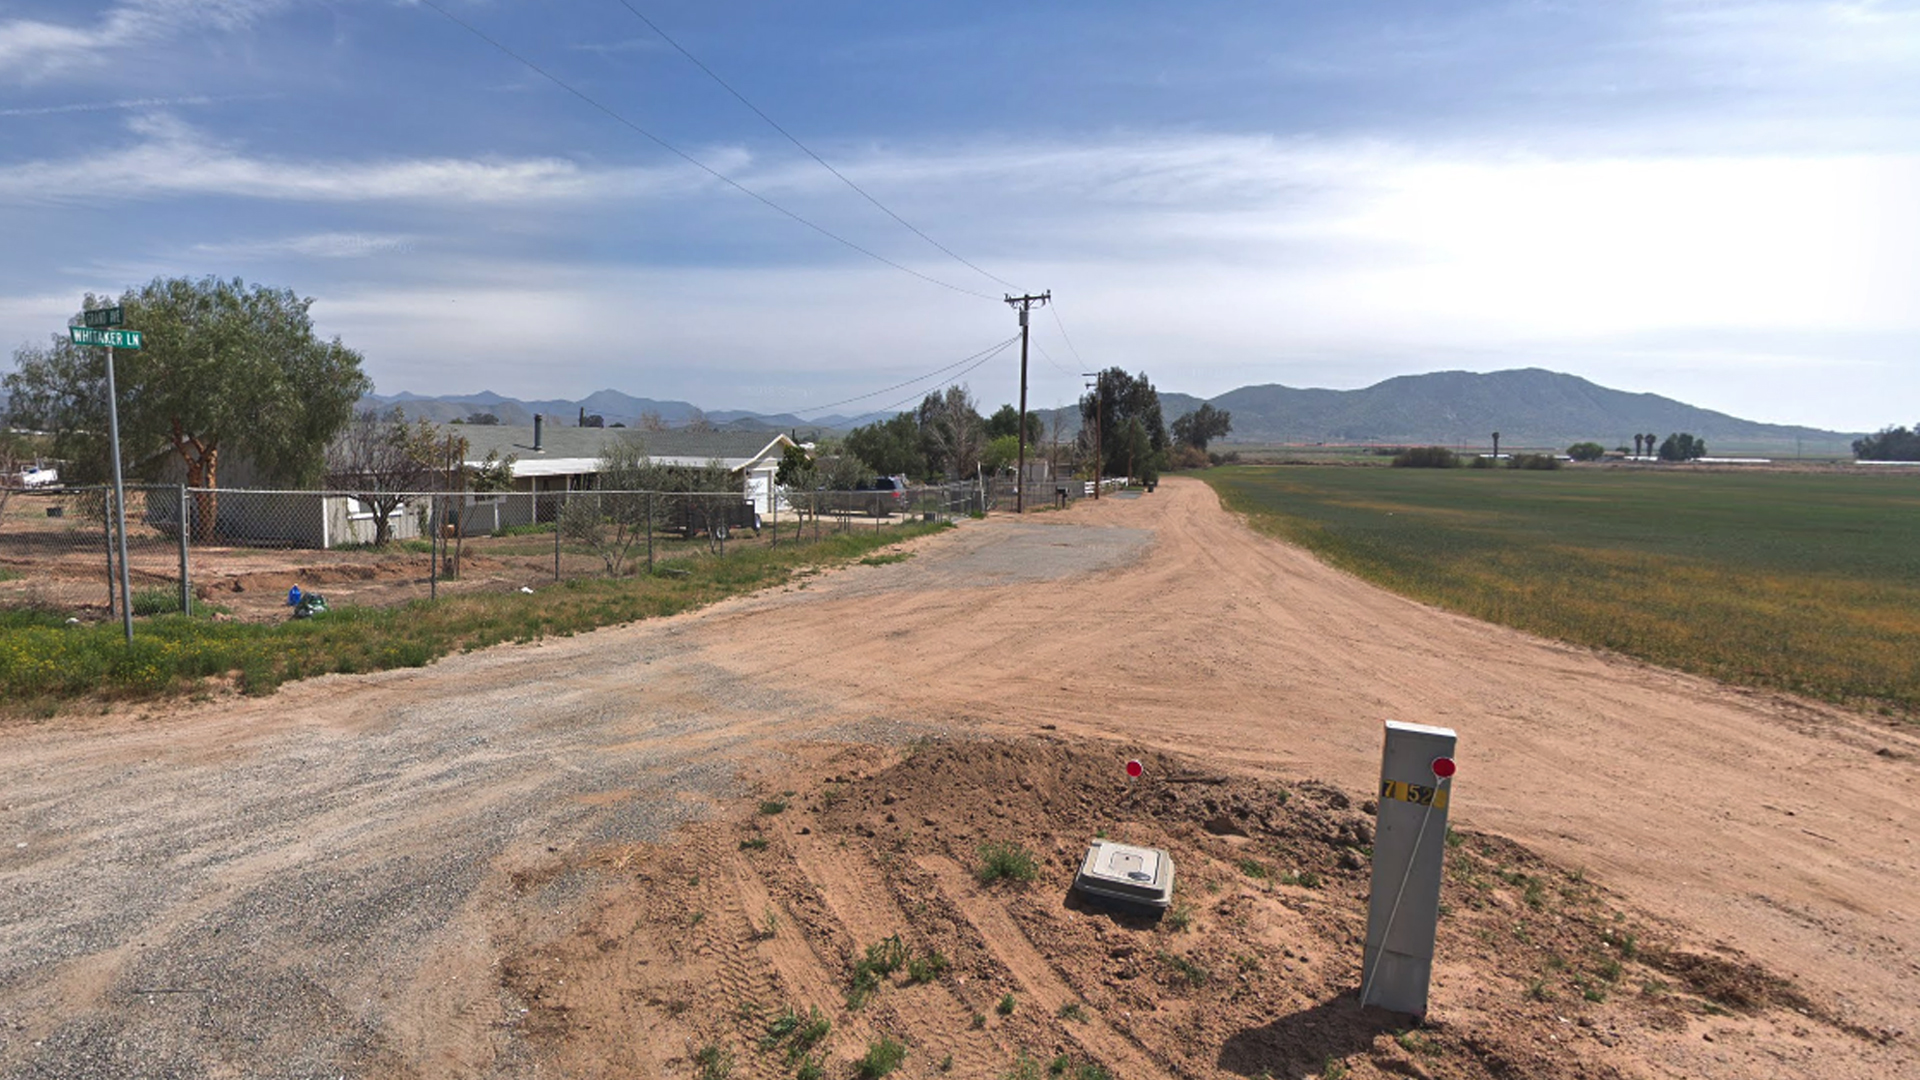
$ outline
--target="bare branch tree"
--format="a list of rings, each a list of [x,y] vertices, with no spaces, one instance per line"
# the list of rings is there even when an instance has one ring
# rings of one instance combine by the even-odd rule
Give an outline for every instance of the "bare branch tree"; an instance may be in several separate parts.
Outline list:
[[[431,489],[447,477],[441,462],[443,451],[436,426],[424,417],[410,424],[400,407],[383,414],[370,409],[357,412],[339,436],[328,446],[325,457],[326,483],[331,490],[347,492],[373,512],[375,528],[374,547],[384,547],[390,539],[391,519],[413,494]]]
[[[558,527],[566,538],[590,547],[604,562],[609,576],[619,576],[630,568],[628,561],[633,547],[646,536],[662,510],[651,493],[664,487],[665,469],[647,456],[644,438],[637,432],[607,443],[597,466],[597,489],[572,496],[563,506]]]

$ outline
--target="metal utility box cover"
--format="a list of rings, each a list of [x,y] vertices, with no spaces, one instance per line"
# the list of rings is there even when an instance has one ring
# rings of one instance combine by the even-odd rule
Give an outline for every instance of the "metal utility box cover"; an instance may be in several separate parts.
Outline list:
[[[1418,1015],[1426,1014],[1444,862],[1451,780],[1436,774],[1435,761],[1445,758],[1445,775],[1450,777],[1457,739],[1452,729],[1388,721],[1385,726],[1368,927],[1363,960],[1362,1003]]]
[[[1149,909],[1163,910],[1170,906],[1174,883],[1174,862],[1166,851],[1098,840],[1091,845],[1074,882],[1075,889],[1093,899]]]

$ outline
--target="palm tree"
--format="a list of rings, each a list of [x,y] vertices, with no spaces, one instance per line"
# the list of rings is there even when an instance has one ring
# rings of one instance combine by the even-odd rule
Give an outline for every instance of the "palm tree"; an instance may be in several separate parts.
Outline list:
[[[1641,433],[1634,434],[1635,446],[1634,454],[1636,458],[1640,456],[1644,438]]]

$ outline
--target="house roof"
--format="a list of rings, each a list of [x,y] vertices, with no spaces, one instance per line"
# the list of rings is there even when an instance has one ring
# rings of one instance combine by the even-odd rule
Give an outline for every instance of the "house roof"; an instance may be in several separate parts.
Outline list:
[[[513,457],[515,477],[593,474],[598,471],[598,462],[609,444],[627,436],[641,439],[648,455],[657,462],[669,465],[702,465],[717,458],[734,470],[768,456],[778,456],[791,441],[784,433],[756,432],[644,432],[634,429],[565,427],[550,423],[543,427],[540,451],[534,451],[532,426],[488,425],[460,425],[458,432],[469,441],[468,464],[478,466],[490,452]]]

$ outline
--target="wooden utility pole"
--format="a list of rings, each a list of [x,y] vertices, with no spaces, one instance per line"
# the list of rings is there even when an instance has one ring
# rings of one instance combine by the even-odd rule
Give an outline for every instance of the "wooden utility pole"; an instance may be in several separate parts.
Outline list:
[[[1005,301],[1017,309],[1021,336],[1021,362],[1019,400],[1019,443],[1018,470],[1016,476],[1016,513],[1024,513],[1024,500],[1027,422],[1029,312],[1036,304],[1044,306],[1050,299],[1050,290],[1040,295],[1005,296]]]
[[[1093,377],[1096,381],[1088,386],[1094,390],[1096,399],[1096,426],[1095,433],[1096,441],[1094,495],[1096,501],[1100,499],[1104,464],[1102,444],[1104,371],[1096,373],[1083,373],[1083,377]]]

